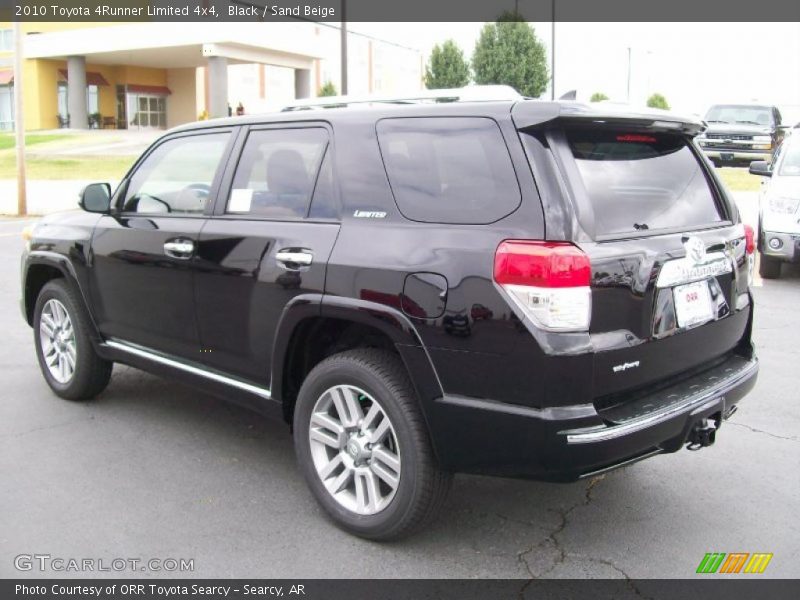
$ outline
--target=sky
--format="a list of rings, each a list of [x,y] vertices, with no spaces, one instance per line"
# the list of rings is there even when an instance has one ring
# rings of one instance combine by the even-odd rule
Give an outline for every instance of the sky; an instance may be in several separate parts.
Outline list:
[[[587,100],[593,92],[603,92],[614,101],[627,102],[628,47],[630,51],[631,104],[642,104],[652,92],[662,93],[675,111],[702,115],[713,103],[760,102],[779,105],[787,121],[800,122],[800,23],[555,23],[556,48],[555,87],[556,97],[573,89],[577,90],[579,100]],[[351,29],[420,49],[427,56],[434,45],[451,36],[470,56],[483,23],[351,23]],[[552,45],[551,23],[530,23],[547,48],[549,58]]]

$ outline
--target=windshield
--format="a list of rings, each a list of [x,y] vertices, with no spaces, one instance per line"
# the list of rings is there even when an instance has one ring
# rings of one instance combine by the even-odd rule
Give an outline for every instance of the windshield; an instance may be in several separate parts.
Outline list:
[[[762,106],[736,105],[717,105],[711,107],[707,113],[705,119],[709,123],[746,124],[754,125],[771,126],[773,122],[772,110],[768,107]]]
[[[566,132],[571,152],[583,181],[585,192],[594,209],[596,232],[603,235],[675,228],[691,229],[722,221],[714,196],[700,164],[686,139],[679,135],[662,133],[641,133],[612,130],[584,129],[571,129]]]
[[[782,152],[782,157],[779,168],[779,175],[784,176],[800,176],[800,143],[787,143]]]

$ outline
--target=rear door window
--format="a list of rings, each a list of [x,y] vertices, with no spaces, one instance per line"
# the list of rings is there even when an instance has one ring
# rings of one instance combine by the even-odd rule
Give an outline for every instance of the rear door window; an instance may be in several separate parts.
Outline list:
[[[306,216],[322,159],[328,145],[327,131],[322,127],[254,130],[249,133],[235,172],[226,212],[280,220],[302,219]]]
[[[398,208],[405,217],[414,221],[445,223],[482,224],[491,223],[513,212],[520,205],[520,191],[509,153],[497,124],[492,119],[475,117],[427,118],[384,119],[377,124],[378,140],[389,180]]]
[[[680,135],[665,133],[639,133],[592,129],[567,129],[566,134],[569,147],[582,181],[584,191],[594,212],[596,234],[605,235],[677,228],[695,229],[723,221],[714,193],[702,167],[688,140]]]

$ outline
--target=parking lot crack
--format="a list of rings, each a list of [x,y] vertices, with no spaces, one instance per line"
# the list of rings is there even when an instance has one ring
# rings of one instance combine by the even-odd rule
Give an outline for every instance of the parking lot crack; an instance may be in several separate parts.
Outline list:
[[[739,427],[744,428],[754,433],[766,435],[776,439],[796,442],[800,442],[800,438],[796,436],[784,436],[756,428],[750,426],[743,423],[735,422],[728,422],[728,424]]]
[[[595,487],[604,479],[605,475],[593,477],[589,482],[584,493],[583,499],[564,510],[549,509],[558,515],[559,521],[555,528],[549,533],[546,539],[523,550],[517,554],[517,559],[529,575],[529,579],[525,583],[519,592],[519,597],[523,598],[526,590],[534,580],[543,578],[554,571],[559,565],[563,564],[569,555],[560,543],[559,536],[569,524],[569,518],[572,512],[578,508],[588,506],[593,500],[592,494]],[[555,553],[555,557],[547,568],[538,572],[534,567],[529,557],[535,552],[545,552],[548,548]]]

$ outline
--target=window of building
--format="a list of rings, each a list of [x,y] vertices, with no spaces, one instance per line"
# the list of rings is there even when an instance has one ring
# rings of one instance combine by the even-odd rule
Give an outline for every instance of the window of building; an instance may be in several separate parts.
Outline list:
[[[87,85],[87,114],[92,115],[99,112],[99,89],[97,85]]]
[[[214,179],[218,170],[229,139],[229,133],[214,133],[175,138],[161,144],[147,156],[130,179],[122,211],[140,213],[201,214],[205,209]]]
[[[492,119],[476,117],[458,117],[454,118],[407,118],[385,119],[378,123],[378,140],[393,194],[402,214],[412,220],[426,222],[476,224],[491,223],[514,211],[521,203],[521,194],[509,153],[497,124]]]
[[[12,51],[14,43],[13,29],[0,29],[0,51]]]
[[[13,86],[9,85],[0,85],[0,130],[10,130],[14,128],[14,111]]]
[[[322,128],[296,128],[292,129],[274,129],[253,131],[249,134],[235,173],[227,209],[228,213],[243,213],[278,219],[298,219],[306,216],[322,158],[328,143],[327,131]]]
[[[166,114],[166,97],[161,95],[156,95],[136,93],[127,93],[127,109],[130,127],[149,128],[166,128],[167,121]]]

